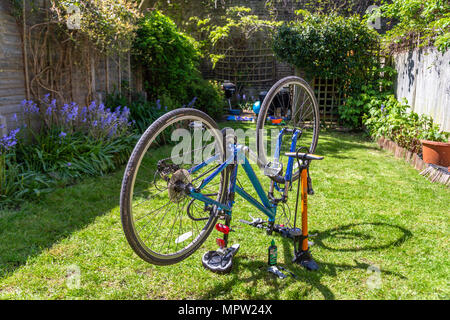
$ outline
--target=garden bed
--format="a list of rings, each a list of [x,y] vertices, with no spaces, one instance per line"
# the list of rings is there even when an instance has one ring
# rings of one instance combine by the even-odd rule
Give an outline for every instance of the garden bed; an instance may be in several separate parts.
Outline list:
[[[396,158],[403,159],[407,162],[411,164],[414,168],[420,171],[426,168],[426,164],[427,165],[419,155],[399,146],[398,144],[388,139],[382,137],[377,140],[377,143],[381,149],[387,150],[393,153]]]

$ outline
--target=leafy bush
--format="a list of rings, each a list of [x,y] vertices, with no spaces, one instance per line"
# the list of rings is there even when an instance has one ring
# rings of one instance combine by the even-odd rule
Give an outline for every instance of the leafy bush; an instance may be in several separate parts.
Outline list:
[[[158,11],[153,11],[140,20],[136,38],[133,45],[136,62],[144,67],[146,71],[145,79],[148,81],[147,88],[150,98],[155,99],[166,93],[181,93],[182,98],[186,97],[186,92],[182,89],[186,89],[186,83],[192,80],[198,73],[196,66],[200,58],[200,54],[196,47],[196,43],[194,39],[185,34],[180,31],[172,20],[162,14]]]
[[[396,70],[388,66],[386,66],[381,68],[375,69],[369,78],[372,81],[369,81],[361,87],[360,91],[352,92],[346,99],[344,104],[338,106],[339,115],[342,123],[351,128],[361,128],[363,125],[362,121],[363,115],[368,113],[373,108],[379,105],[379,101],[385,100],[389,95],[393,94],[393,79],[396,74]]]
[[[314,14],[304,11],[299,11],[303,18],[280,27],[274,38],[274,51],[279,58],[303,70],[311,77],[332,78],[339,78],[350,81],[352,85],[363,83],[368,69],[377,65],[377,60],[373,53],[379,43],[377,33],[368,27],[366,21],[357,16],[343,17],[333,13],[329,15]]]
[[[140,20],[136,38],[134,42],[134,58],[137,64],[143,68],[148,96],[151,101],[160,100],[163,105],[167,106],[169,110],[181,107],[196,98],[196,107],[216,118],[223,113],[223,103],[220,89],[215,85],[203,79],[197,69],[201,55],[196,41],[192,38],[179,30],[172,20],[155,10],[150,13]]]
[[[360,94],[363,87],[373,85],[373,81],[379,76],[379,62],[376,53],[379,41],[377,33],[368,26],[366,21],[357,16],[343,17],[333,13],[329,15],[314,14],[300,10],[301,19],[281,26],[275,35],[273,47],[276,54],[280,59],[293,65],[304,71],[309,79],[316,77],[327,79],[337,79],[341,96],[350,97],[349,101],[339,108],[340,119],[343,124],[356,128],[361,126],[361,118],[364,113],[364,105],[354,96]]]
[[[102,175],[115,169],[126,162],[136,142],[136,137],[130,133],[129,110],[125,108],[118,108],[112,111],[101,105],[93,103],[89,106],[81,108],[75,103],[58,106],[55,100],[49,102],[47,96],[43,99],[44,103],[39,106],[32,101],[26,101],[22,103],[23,112],[26,124],[0,139],[0,206],[13,205],[24,199],[35,199],[55,188],[67,185],[86,175],[91,176]],[[36,128],[33,119],[40,119],[40,128]],[[17,121],[17,115],[12,118]]]
[[[417,113],[408,111],[409,107],[406,100],[399,102],[394,95],[390,95],[383,99],[379,99],[379,97],[372,97],[371,102],[371,107],[367,115],[364,116],[364,123],[372,137],[385,137],[395,142],[400,146],[407,149],[412,152],[421,154],[421,145],[420,140],[427,140],[447,142],[450,135],[441,131],[438,125],[434,123],[432,117],[425,115],[418,115]]]

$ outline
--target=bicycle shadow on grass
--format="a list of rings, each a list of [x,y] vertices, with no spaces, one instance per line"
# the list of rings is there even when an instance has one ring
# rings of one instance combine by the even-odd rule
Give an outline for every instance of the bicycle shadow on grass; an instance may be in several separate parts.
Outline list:
[[[228,292],[241,283],[252,283],[248,290],[251,299],[281,299],[281,293],[297,283],[301,284],[292,288],[290,295],[296,296],[292,299],[308,299],[311,289],[317,289],[324,299],[331,300],[337,298],[332,290],[321,280],[325,276],[337,277],[340,273],[350,270],[361,270],[366,277],[369,270],[374,267],[372,263],[364,261],[353,259],[354,264],[342,263],[332,263],[315,259],[321,268],[317,271],[311,272],[298,265],[291,264],[293,257],[293,249],[292,240],[277,235],[278,243],[282,244],[285,263],[278,264],[295,273],[296,279],[284,271],[288,277],[284,279],[279,279],[274,275],[267,272],[268,266],[265,261],[256,261],[244,256],[239,256],[239,252],[235,258],[233,269],[230,275],[231,279],[227,282],[218,284],[202,296],[201,299],[214,299],[222,292]],[[400,246],[413,235],[410,231],[402,227],[385,223],[369,223],[349,224],[319,232],[313,238],[314,246],[321,247],[326,250],[345,252],[372,251],[377,251]],[[342,230],[342,237],[356,239],[360,237],[367,241],[374,238],[363,234],[358,230],[351,229],[368,226],[396,229],[399,234],[395,239],[379,244],[340,248],[326,244],[326,239],[333,237],[341,238],[338,230]],[[408,279],[403,275],[380,267],[379,272],[385,275],[390,275],[402,279]],[[262,280],[266,288],[263,293],[254,292],[261,284]],[[242,277],[241,275],[243,270],[252,272],[250,276]]]

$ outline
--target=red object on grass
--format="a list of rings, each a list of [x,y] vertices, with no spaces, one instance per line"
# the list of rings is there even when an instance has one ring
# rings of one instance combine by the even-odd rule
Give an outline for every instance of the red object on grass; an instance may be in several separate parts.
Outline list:
[[[221,248],[224,248],[225,246],[225,240],[223,239],[217,238],[216,241],[217,245]]]

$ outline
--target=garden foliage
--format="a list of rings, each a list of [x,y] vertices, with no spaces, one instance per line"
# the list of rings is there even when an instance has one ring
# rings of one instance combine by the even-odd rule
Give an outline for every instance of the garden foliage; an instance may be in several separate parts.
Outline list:
[[[27,199],[35,199],[57,187],[65,186],[75,182],[79,177],[103,175],[126,163],[137,138],[132,134],[131,128],[132,124],[129,120],[130,111],[126,107],[113,110],[108,109],[102,104],[93,103],[89,106],[81,107],[75,103],[58,106],[55,100],[49,101],[49,97],[45,96],[43,104],[38,105],[32,101],[23,101],[22,108],[25,125],[19,125],[18,116],[14,115],[12,120],[17,122],[17,128],[0,140],[0,205],[16,205],[21,201]]]
[[[385,3],[380,9],[382,15],[386,18],[391,19],[394,24],[391,30],[388,31],[385,37],[386,44],[389,45],[411,40],[416,44],[425,45],[433,45],[439,49],[442,53],[446,52],[450,47],[450,3],[446,0],[394,0]]]
[[[332,13],[328,15],[314,14],[300,10],[298,13],[301,17],[296,21],[282,25],[275,36],[273,45],[276,55],[282,60],[291,64],[304,71],[310,81],[314,77],[329,79],[338,79],[340,94],[346,98],[348,103],[339,108],[340,121],[347,126],[357,128],[362,126],[361,119],[365,111],[363,104],[354,102],[365,86],[372,85],[379,75],[380,66],[377,52],[379,41],[379,36],[375,31],[368,27],[366,20],[356,16],[345,17]]]
[[[438,125],[434,123],[432,117],[425,115],[420,115],[411,111],[406,100],[398,101],[393,94],[382,97],[378,94],[373,96],[369,96],[368,101],[370,105],[370,109],[364,117],[364,123],[372,137],[385,137],[395,142],[400,146],[412,152],[421,154],[422,150],[420,140],[426,140],[447,142],[450,135],[441,131]]]
[[[223,100],[219,87],[202,78],[198,68],[201,55],[197,43],[193,38],[182,32],[178,28],[170,18],[155,10],[148,14],[140,20],[136,38],[134,42],[134,55],[136,64],[144,70],[146,82],[146,90],[151,101],[162,100],[169,110],[181,107],[196,98],[195,107],[214,117],[219,117],[223,110]]]

